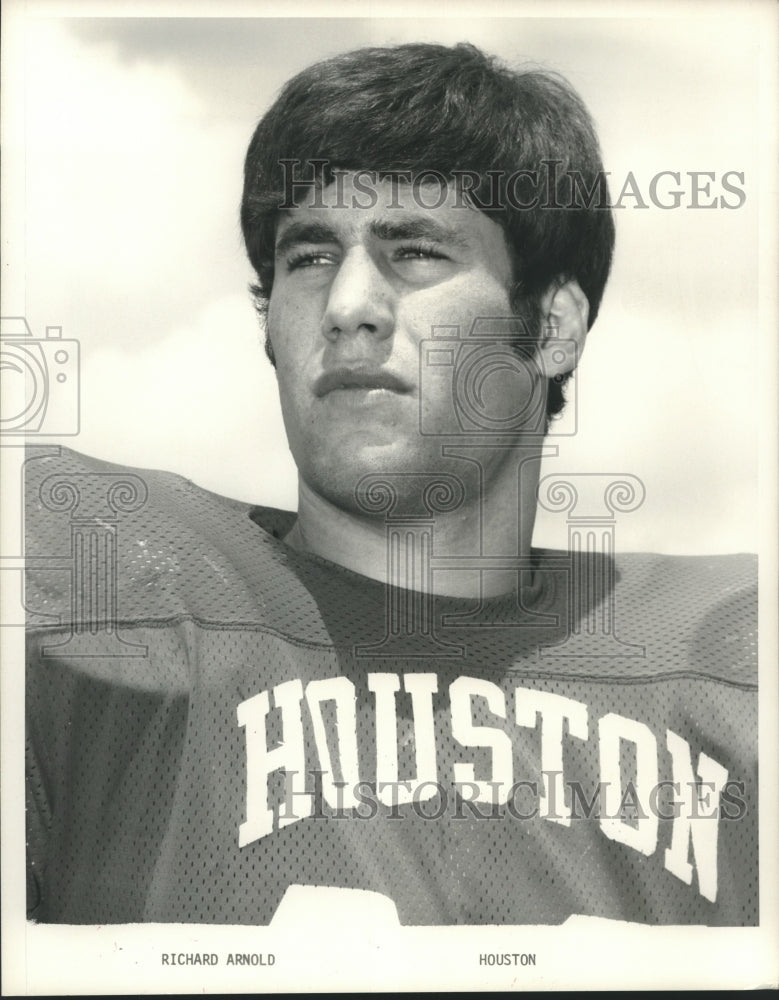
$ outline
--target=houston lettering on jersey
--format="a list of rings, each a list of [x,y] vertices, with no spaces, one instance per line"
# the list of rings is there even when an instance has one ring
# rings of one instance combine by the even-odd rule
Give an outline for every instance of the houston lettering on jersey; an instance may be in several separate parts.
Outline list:
[[[665,869],[690,886],[695,868],[699,894],[714,903],[717,895],[717,850],[720,819],[736,817],[742,802],[726,767],[670,729],[655,733],[646,723],[609,711],[594,719],[586,703],[551,692],[520,686],[506,690],[490,680],[460,675],[440,693],[437,673],[366,673],[368,699],[359,700],[354,682],[345,676],[309,681],[289,680],[244,701],[237,708],[238,723],[246,732],[246,810],[238,835],[240,848],[313,815],[325,804],[333,813],[375,817],[379,811],[411,806],[426,818],[441,819],[448,808],[462,811],[467,803],[471,815],[515,821],[539,818],[566,827],[583,818],[596,822],[601,834],[649,858],[661,847],[660,827],[671,830],[662,855]],[[401,773],[397,698],[402,689],[410,699],[410,729],[403,741],[411,773]],[[586,769],[571,778],[565,760],[577,741],[595,762],[585,780]],[[359,746],[358,705],[368,703],[372,712],[370,745]],[[534,757],[533,773],[518,773],[515,740],[526,742],[523,760]],[[442,730],[461,758],[441,764]],[[284,777],[284,787],[273,795],[269,779],[276,771]],[[473,710],[478,701],[482,719],[489,718],[493,724],[475,724]],[[274,713],[277,739],[269,738],[270,713]]]

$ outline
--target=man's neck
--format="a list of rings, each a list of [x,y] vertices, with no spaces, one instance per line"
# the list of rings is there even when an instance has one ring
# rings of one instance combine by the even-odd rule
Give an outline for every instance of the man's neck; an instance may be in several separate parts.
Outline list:
[[[404,516],[395,510],[389,515],[364,515],[341,508],[316,492],[303,480],[299,480],[298,519],[284,540],[294,549],[311,553],[375,580],[393,583],[401,587],[458,597],[491,597],[517,590],[519,577],[516,568],[509,566],[485,568],[487,556],[529,557],[535,512],[538,462],[534,462],[532,474],[510,478],[504,487],[491,490],[485,502],[469,502],[467,495],[455,510],[433,513],[430,517]]]

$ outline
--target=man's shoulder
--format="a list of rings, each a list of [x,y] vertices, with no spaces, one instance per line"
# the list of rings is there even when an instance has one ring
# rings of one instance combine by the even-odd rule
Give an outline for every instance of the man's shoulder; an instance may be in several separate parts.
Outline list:
[[[257,596],[282,562],[271,524],[267,531],[250,518],[252,505],[206,490],[179,474],[106,462],[62,447],[48,452],[30,453],[25,464],[25,512],[26,600],[31,622],[52,620],[65,626],[70,618],[75,588],[89,584],[111,590],[107,597],[116,601],[118,619],[136,623],[172,621],[185,617],[252,621],[256,618]],[[291,515],[271,511],[280,526]]]
[[[640,592],[646,600],[679,601],[689,605],[699,595],[707,601],[714,596],[727,597],[745,589],[755,590],[757,580],[758,556],[752,553],[707,554],[684,555],[634,552],[618,554],[615,558],[617,577],[623,587]]]
[[[697,555],[669,555],[634,553],[617,557],[616,610],[617,620],[625,635],[641,633],[664,665],[676,664],[682,670],[689,669],[733,683],[751,686],[757,683],[757,645],[758,623],[757,585],[757,555],[745,553]]]
[[[591,585],[603,593],[615,589],[628,600],[634,599],[648,606],[665,606],[674,605],[695,608],[697,600],[707,605],[713,600],[730,597],[746,591],[756,596],[758,556],[752,553],[678,555],[647,552],[617,553],[537,549],[536,558],[540,567],[549,571],[565,572],[582,586]]]
[[[147,546],[166,540],[176,548],[191,541],[194,532],[204,542],[218,537],[222,526],[234,530],[248,522],[249,505],[201,488],[181,475],[161,470],[128,466],[102,460],[59,446],[51,454],[44,449],[29,450],[24,468],[26,554],[32,555],[69,550],[72,533],[85,533],[93,540],[103,534],[125,542],[132,536]]]
[[[198,493],[207,504],[242,513],[249,510],[248,504],[201,488],[185,477],[165,470],[127,465],[100,459],[63,446],[34,446],[27,449],[24,467],[25,494],[28,513],[30,508],[75,513],[77,518],[90,516],[93,508],[102,506],[112,513],[131,513],[149,508],[184,494]]]
[[[539,567],[547,570],[545,576],[556,583],[550,590],[558,596],[557,608],[567,608],[570,634],[565,647],[569,663],[576,653],[591,674],[597,661],[597,674],[606,678],[661,679],[705,678],[726,684],[752,688],[757,684],[757,557],[751,554],[699,555],[670,555],[651,553],[544,552],[539,553]]]
[[[757,581],[758,555],[747,553],[688,555],[668,555],[645,553],[628,553],[617,557],[615,561],[617,586],[626,599],[658,616],[665,614],[672,620],[680,616],[695,621],[716,617],[722,621],[730,614],[744,621],[746,616],[757,618]]]

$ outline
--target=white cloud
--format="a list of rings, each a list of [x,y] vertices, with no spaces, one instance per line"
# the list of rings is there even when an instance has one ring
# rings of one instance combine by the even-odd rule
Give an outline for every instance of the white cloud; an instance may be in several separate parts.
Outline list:
[[[82,368],[82,431],[73,446],[108,460],[175,471],[212,490],[239,498],[288,508],[296,506],[296,474],[286,443],[273,371],[265,356],[254,314],[240,295],[211,303],[191,326],[175,328],[157,343],[146,345],[131,355],[112,346],[85,352]]]
[[[95,340],[133,346],[158,337],[161,331],[196,314],[210,298],[245,287],[245,270],[237,222],[237,207],[246,129],[226,120],[214,121],[178,71],[146,61],[121,61],[113,44],[84,44],[55,23],[37,21],[28,50],[26,182],[27,313],[33,328],[56,322],[85,343]]]

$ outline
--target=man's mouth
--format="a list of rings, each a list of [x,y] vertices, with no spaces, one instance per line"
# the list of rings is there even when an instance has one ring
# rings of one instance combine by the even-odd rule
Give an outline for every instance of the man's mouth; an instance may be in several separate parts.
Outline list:
[[[314,392],[317,397],[321,398],[334,391],[341,390],[385,390],[401,394],[411,393],[412,386],[396,375],[388,371],[379,369],[372,369],[348,368],[344,367],[329,371],[319,377],[314,384]]]

